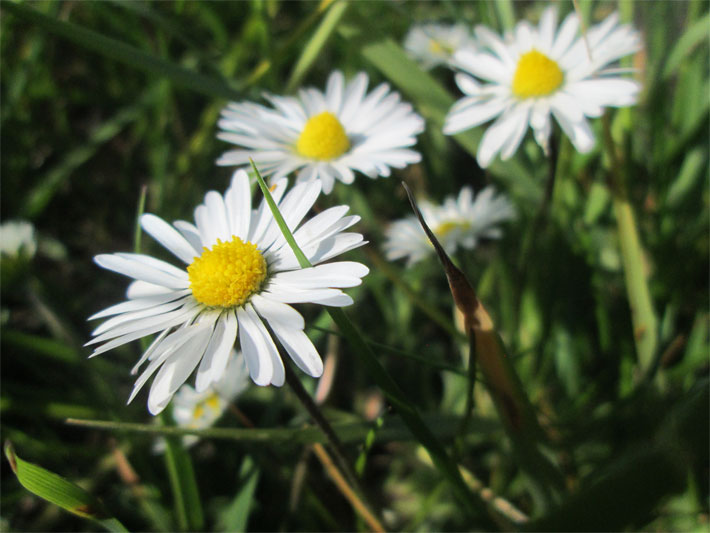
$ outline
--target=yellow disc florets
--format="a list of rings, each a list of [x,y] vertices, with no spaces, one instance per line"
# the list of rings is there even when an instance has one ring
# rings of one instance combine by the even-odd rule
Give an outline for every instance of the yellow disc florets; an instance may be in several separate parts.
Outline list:
[[[522,99],[544,96],[552,93],[560,87],[564,80],[564,74],[557,63],[542,53],[534,49],[520,56],[513,79],[512,86],[512,91],[515,96]]]
[[[218,414],[221,407],[221,403],[222,401],[218,394],[212,392],[208,397],[194,405],[192,416],[192,422],[197,426],[199,420],[206,414],[206,410],[209,410],[213,414]]]
[[[243,305],[252,294],[258,291],[267,274],[267,263],[255,245],[250,242],[244,242],[235,235],[230,242],[222,242],[218,239],[216,244],[211,249],[203,248],[203,253],[192,262],[187,268],[192,294],[196,300],[207,306],[228,308]]]
[[[297,152],[302,156],[313,159],[325,161],[335,159],[347,151],[350,147],[350,142],[342,125],[334,114],[326,111],[312,117],[307,121],[300,135],[296,145]]]
[[[451,47],[435,39],[431,38],[429,40],[429,50],[432,54],[437,55],[453,55],[454,51]]]
[[[435,235],[440,238],[445,238],[451,233],[456,230],[464,231],[470,229],[471,224],[466,221],[447,221],[442,223],[434,229]]]

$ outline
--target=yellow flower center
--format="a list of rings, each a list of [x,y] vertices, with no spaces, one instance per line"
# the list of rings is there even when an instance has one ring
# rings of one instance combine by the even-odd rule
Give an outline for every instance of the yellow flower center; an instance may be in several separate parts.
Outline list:
[[[453,55],[454,51],[452,47],[448,46],[445,44],[434,39],[429,38],[429,50],[432,54],[437,55]]]
[[[434,229],[434,234],[441,238],[444,238],[453,231],[457,229],[465,230],[470,228],[470,222],[451,221],[447,221],[442,223]]]
[[[220,408],[221,400],[217,393],[212,392],[208,397],[201,401],[196,404],[193,410],[193,420],[197,421],[205,415],[206,409],[208,409],[213,412],[218,412]]]
[[[332,160],[346,152],[350,147],[350,142],[341,123],[332,113],[326,111],[312,117],[307,121],[297,142],[296,149],[299,154],[305,157],[318,160]]]
[[[228,308],[242,305],[259,289],[267,274],[267,262],[257,249],[255,244],[244,242],[234,235],[230,242],[222,242],[218,239],[217,243],[211,249],[203,248],[203,253],[192,262],[187,268],[192,293],[196,300],[207,306]]]
[[[534,97],[544,96],[552,93],[562,85],[564,79],[564,75],[558,64],[540,52],[534,49],[520,56],[514,76],[512,86],[512,92],[519,98],[524,99]]]

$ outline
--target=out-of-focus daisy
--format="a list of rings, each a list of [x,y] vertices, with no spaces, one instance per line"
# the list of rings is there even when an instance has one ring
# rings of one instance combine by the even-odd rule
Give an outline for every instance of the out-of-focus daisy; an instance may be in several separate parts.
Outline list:
[[[243,355],[232,349],[225,372],[221,379],[202,392],[197,392],[190,384],[183,384],[178,390],[172,402],[172,415],[175,422],[178,427],[194,429],[205,429],[213,426],[222,415],[232,401],[245,390],[248,384],[249,376]],[[187,435],[182,438],[184,446],[190,446],[196,443],[200,438],[195,435]],[[156,451],[163,451],[165,443],[163,439],[156,442]]]
[[[434,233],[448,254],[453,254],[459,246],[466,249],[473,249],[481,238],[500,238],[502,234],[498,224],[513,217],[515,212],[507,198],[502,195],[496,195],[492,186],[487,186],[475,198],[471,187],[464,187],[456,198],[450,195],[440,206],[424,200],[418,204],[425,221]],[[386,240],[384,248],[387,259],[394,260],[406,257],[408,265],[418,262],[435,251],[415,216],[411,215],[392,223],[386,231]]]
[[[0,224],[0,254],[9,258],[16,258],[23,257],[28,259],[34,256],[37,249],[37,243],[35,235],[35,229],[31,222],[23,220],[9,220]]]
[[[438,65],[449,63],[456,50],[466,47],[473,47],[474,43],[469,29],[463,24],[448,25],[444,24],[431,23],[422,25],[416,25],[411,28],[405,37],[404,46],[409,55],[421,64],[422,68],[428,70]]]
[[[498,117],[486,131],[478,148],[477,159],[480,166],[486,167],[499,152],[504,161],[515,153],[530,125],[536,140],[546,152],[550,134],[552,114],[579,152],[589,152],[594,145],[595,139],[586,117],[599,117],[605,107],[620,107],[635,104],[640,85],[634,80],[616,76],[620,69],[604,69],[611,63],[639,49],[641,37],[629,25],[619,25],[618,14],[614,13],[588,31],[585,39],[579,34],[579,18],[573,13],[567,16],[557,32],[557,10],[551,6],[544,11],[537,29],[525,21],[518,23],[513,31],[502,38],[482,25],[474,30],[480,50],[461,50],[454,55],[453,63],[464,71],[456,76],[457,85],[466,96],[453,105],[446,119],[444,130],[445,134],[454,134],[481,124]]]
[[[424,130],[424,120],[384,82],[367,94],[368,76],[361,72],[346,84],[342,72],[336,71],[329,76],[325,93],[314,88],[302,89],[296,97],[264,96],[274,107],[267,107],[249,102],[231,103],[223,110],[219,126],[223,131],[218,134],[219,139],[238,145],[242,148],[224,153],[216,163],[220,165],[247,165],[251,157],[265,176],[271,176],[272,181],[298,170],[298,181],[321,180],[323,193],[330,194],[335,178],[349,185],[354,179],[354,170],[373,178],[390,176],[390,167],[401,168],[421,160],[420,154],[408,148],[416,143],[416,135]]]
[[[278,227],[265,201],[252,210],[249,179],[245,171],[238,170],[224,196],[211,190],[195,211],[195,224],[177,220],[172,226],[155,215],[147,214],[141,217],[142,228],[186,265],[179,267],[144,254],[120,253],[95,256],[99,266],[136,279],[127,289],[128,300],[94,315],[91,319],[111,317],[96,329],[88,345],[96,345],[94,356],[131,341],[155,333],[159,334],[134,367],[133,374],[145,363],[149,363],[135,383],[129,403],[151,376],[157,372],[149,393],[148,410],[155,415],[163,410],[179,387],[196,368],[195,390],[201,393],[222,377],[237,336],[252,380],[259,385],[282,385],[285,379],[284,366],[271,334],[276,337],[300,369],[315,378],[321,375],[323,366],[319,353],[305,334],[303,317],[288,304],[309,302],[332,306],[347,306],[353,300],[339,289],[359,285],[369,269],[360,263],[343,261],[326,264],[318,264],[365,243],[361,234],[343,232],[360,219],[356,216],[345,216],[348,206],[332,206],[300,225],[320,193],[320,181],[301,182],[286,193],[287,179],[276,180],[272,194],[297,243],[315,267],[302,269]]]

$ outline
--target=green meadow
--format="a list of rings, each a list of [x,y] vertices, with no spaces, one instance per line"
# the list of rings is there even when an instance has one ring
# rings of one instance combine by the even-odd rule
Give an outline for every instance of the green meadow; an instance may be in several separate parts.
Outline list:
[[[577,9],[583,33],[615,11],[640,33],[641,48],[613,64],[641,86],[635,105],[605,109],[602,116],[588,119],[596,143],[581,154],[554,119],[547,155],[528,131],[512,157],[480,167],[475,156],[490,121],[452,136],[441,132],[450,107],[463,96],[449,67],[422,68],[402,45],[411,26],[431,22],[483,25],[500,34],[526,19],[537,28],[546,1],[173,1],[4,1],[0,3],[1,222],[24,220],[34,227],[32,241],[12,250],[10,233],[2,232],[1,285],[0,436],[4,445],[0,499],[0,531],[707,531],[710,526],[709,298],[710,12],[707,0],[558,2],[559,21]],[[361,219],[349,231],[361,233],[368,242],[336,258],[368,266],[361,285],[343,290],[355,301],[343,309],[308,303],[294,304],[325,364],[324,378],[314,379],[287,362],[287,382],[283,387],[248,385],[210,428],[192,429],[175,425],[171,405],[157,417],[147,411],[148,386],[126,405],[136,377],[129,372],[153,338],[138,339],[90,359],[93,314],[124,300],[129,279],[98,267],[95,255],[137,251],[176,263],[136,222],[142,213],[189,221],[209,190],[225,193],[235,168],[214,163],[234,145],[217,138],[219,114],[229,102],[267,103],[264,93],[295,96],[306,86],[322,90],[335,69],[349,79],[366,72],[369,92],[384,81],[423,118],[426,127],[412,147],[422,159],[374,180],[356,171],[353,184],[336,181],[332,193],[320,195],[308,217],[342,204]],[[403,182],[420,206],[442,203],[468,185],[477,193],[489,185],[509,200],[515,215],[499,224],[500,235],[437,257],[434,246],[422,261],[388,260],[384,246],[391,223],[414,214]],[[253,207],[261,205],[265,188],[252,181]],[[191,447],[183,444],[186,433],[200,437]]]

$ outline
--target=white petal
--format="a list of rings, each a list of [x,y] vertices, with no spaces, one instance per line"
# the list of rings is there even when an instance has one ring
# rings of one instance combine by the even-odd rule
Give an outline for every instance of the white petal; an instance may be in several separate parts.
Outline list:
[[[129,300],[112,306],[92,315],[86,320],[93,320],[109,316],[136,311],[148,308],[171,301],[190,294],[189,289],[181,291],[171,291],[154,295]]]
[[[245,357],[247,366],[252,379],[257,385],[264,386],[270,384],[274,375],[273,362],[270,355],[266,351],[265,343],[261,334],[251,315],[243,307],[237,309],[237,316],[239,324],[239,338],[241,349]]]
[[[126,292],[126,297],[130,299],[134,299],[172,294],[184,294],[186,290],[188,293],[190,289],[185,289],[181,291],[147,282],[139,280],[137,280],[130,283]]]
[[[145,214],[141,216],[140,222],[143,229],[162,245],[177,257],[189,265],[197,255],[199,256],[200,251],[195,249],[181,234],[165,221],[155,215],[149,214]]]
[[[153,382],[148,399],[148,410],[154,415],[160,413],[167,405],[175,392],[187,379],[199,362],[210,339],[212,333],[211,328],[204,328],[182,346],[164,363]]]
[[[261,338],[259,341],[263,347],[259,353],[267,352],[272,361],[273,373],[270,383],[275,386],[281,387],[285,381],[285,372],[284,365],[277,348],[271,336],[258,315],[251,305],[247,304],[245,308],[248,314],[250,314],[257,331]]]
[[[277,286],[272,293],[271,289],[261,292],[263,296],[278,302],[287,303],[316,303],[329,306],[342,307],[350,305],[354,302],[350,296],[337,289],[332,289],[328,288],[324,289],[296,290],[281,286]]]
[[[581,153],[587,153],[594,147],[595,141],[594,135],[586,119],[579,122],[572,122],[564,115],[553,109],[553,113],[564,132],[568,136],[575,147]]]
[[[230,236],[234,235],[246,242],[249,232],[249,227],[251,216],[251,190],[248,174],[242,169],[235,171],[233,176],[231,185],[225,194],[225,201],[230,230]]]
[[[576,14],[572,11],[564,20],[558,32],[551,50],[551,56],[554,58],[559,58],[566,52],[576,36],[579,28],[579,20]]]
[[[231,309],[223,313],[221,317],[217,320],[212,337],[197,372],[195,387],[197,392],[203,392],[212,384],[220,380],[224,374],[229,358],[230,353],[235,345],[237,334],[238,324],[235,312]]]
[[[286,349],[292,359],[301,370],[310,376],[315,377],[320,377],[323,372],[323,364],[318,352],[306,334],[300,329],[293,329],[285,327],[281,325],[272,326],[274,333],[282,344]]]
[[[504,147],[506,143],[518,129],[521,121],[528,111],[520,105],[518,105],[507,112],[496,120],[494,124],[487,129],[479,145],[477,153],[477,158],[479,165],[483,168],[487,167],[498,152]]]
[[[176,309],[185,303],[181,300],[177,300],[156,305],[146,308],[120,314],[105,321],[92,331],[91,336],[97,336],[114,329],[123,324],[133,321],[154,317],[158,317]],[[136,324],[143,324],[142,320],[141,321]]]
[[[179,220],[172,223],[175,227],[197,252],[197,256],[201,254],[204,247],[198,229],[192,224],[186,221]]]
[[[270,286],[283,286],[301,290],[332,287],[340,288],[357,286],[361,284],[361,279],[370,271],[366,266],[356,262],[349,262],[345,261],[320,265],[314,267],[278,273],[273,276]]]
[[[199,307],[195,304],[187,303],[181,308],[158,316],[136,320],[117,326],[112,330],[99,336],[94,338],[84,345],[87,346],[103,342],[116,337],[121,337],[115,341],[124,340],[118,344],[107,343],[96,349],[92,356],[107,350],[107,346],[115,347],[119,345],[177,324],[187,320],[189,317],[194,315],[194,311]],[[130,336],[131,338],[127,340],[122,339]]]
[[[103,268],[140,280],[173,289],[183,289],[188,288],[189,284],[186,271],[184,277],[169,273],[164,269],[155,268],[155,265],[150,265],[126,254],[102,254],[95,257],[94,261]],[[173,266],[166,263],[162,263],[166,266],[176,270]]]
[[[300,313],[287,304],[282,303],[263,297],[258,294],[254,294],[250,301],[257,312],[268,321],[272,328],[278,324],[293,329],[303,329],[305,326],[304,320]]]
[[[163,339],[156,345],[149,348],[140,360],[144,361],[148,352],[152,352],[148,358],[151,362],[137,379],[127,402],[131,403],[135,397],[149,379],[162,364],[176,352],[183,345],[202,331],[209,329],[206,324],[194,324],[179,329]],[[139,361],[134,370],[143,363]]]

